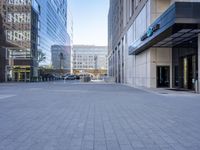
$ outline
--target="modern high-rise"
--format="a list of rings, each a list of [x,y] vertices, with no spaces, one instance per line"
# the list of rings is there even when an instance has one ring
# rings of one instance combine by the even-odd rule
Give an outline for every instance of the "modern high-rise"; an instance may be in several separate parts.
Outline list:
[[[129,85],[137,87],[156,88],[173,88],[193,90],[200,90],[200,16],[199,12],[200,8],[200,0],[121,0],[110,0],[110,8],[108,18],[108,26],[109,30],[108,35],[108,41],[109,45],[108,47],[109,75],[115,78],[116,82],[129,84]]]
[[[73,71],[76,73],[95,73],[95,71],[99,71],[97,72],[101,74],[106,74],[107,72],[107,48],[106,46],[102,46],[84,45],[74,45],[73,48],[73,55],[72,53],[73,61]]]
[[[0,39],[0,81],[8,81],[6,80],[20,81],[31,80],[32,77],[38,77],[38,65],[47,66],[51,66],[51,49],[52,45],[64,45],[66,46],[71,45],[71,33],[68,33],[69,24],[67,20],[71,20],[68,14],[68,4],[67,0],[0,0],[0,28],[1,32]],[[42,53],[43,60],[39,59]]]
[[[59,70],[60,69],[70,73],[72,68],[70,67],[72,66],[71,63],[71,46],[55,45],[54,44],[51,48],[52,62],[52,68],[56,70]]]

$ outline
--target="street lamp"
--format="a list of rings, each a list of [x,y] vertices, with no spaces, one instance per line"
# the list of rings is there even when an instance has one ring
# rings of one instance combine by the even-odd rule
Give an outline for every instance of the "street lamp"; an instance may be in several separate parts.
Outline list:
[[[62,61],[64,58],[64,56],[62,52],[59,54],[60,62],[60,74],[62,71]]]
[[[97,64],[98,57],[95,55],[94,59],[95,63],[95,76],[97,77],[98,72],[97,67],[98,69]]]

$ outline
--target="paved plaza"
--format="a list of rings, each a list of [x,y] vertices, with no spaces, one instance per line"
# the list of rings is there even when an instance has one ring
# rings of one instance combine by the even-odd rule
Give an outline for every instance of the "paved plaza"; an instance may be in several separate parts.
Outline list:
[[[76,82],[71,81],[67,82],[33,83],[20,83],[0,84],[0,150],[200,150],[200,96],[195,94],[174,94],[160,93],[144,91],[121,85],[113,84],[102,84],[98,83],[88,84],[83,84]]]

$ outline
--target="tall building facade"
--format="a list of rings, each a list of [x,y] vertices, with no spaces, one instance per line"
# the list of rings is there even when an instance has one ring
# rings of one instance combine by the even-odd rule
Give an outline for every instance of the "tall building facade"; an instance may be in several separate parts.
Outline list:
[[[1,63],[0,72],[1,72],[0,81],[4,81],[12,79],[15,80],[24,79],[28,79],[32,76],[36,66],[36,56],[37,48],[35,45],[37,42],[37,38],[38,34],[37,29],[38,15],[31,5],[31,1],[29,0],[15,1],[17,0],[0,0],[0,13],[1,19],[0,23],[1,33],[0,56],[1,54],[0,65]],[[32,27],[35,27],[32,33],[31,31]]]
[[[158,88],[162,87],[165,88],[178,88],[192,90],[200,90],[200,20],[200,15],[198,11],[200,8],[200,0],[129,0],[125,1],[121,0],[110,0],[110,8],[108,18],[108,26],[109,30],[108,35],[108,42],[109,44],[108,49],[109,75],[115,78],[116,82],[129,84],[129,85],[137,87]]]
[[[71,63],[71,46],[54,45],[53,45],[51,48],[52,64],[52,68],[56,70],[61,69],[69,72],[70,73],[72,68],[70,67],[72,66]]]
[[[86,72],[93,73],[98,70],[99,72],[100,73],[105,74],[107,71],[107,48],[106,46],[102,46],[84,45],[74,45],[73,48],[73,55],[72,53],[73,61],[73,71],[76,73],[84,73]]]
[[[10,80],[15,81],[24,81],[31,80],[32,77],[38,77],[38,65],[47,66],[51,66],[51,45],[63,45],[67,46],[71,44],[70,34],[68,34],[68,25],[67,20],[70,20],[72,18],[68,18],[68,5],[67,0],[4,0],[0,0],[0,29],[2,32],[0,40],[0,63],[1,81],[6,81]],[[41,53],[46,58],[42,60],[39,59]]]

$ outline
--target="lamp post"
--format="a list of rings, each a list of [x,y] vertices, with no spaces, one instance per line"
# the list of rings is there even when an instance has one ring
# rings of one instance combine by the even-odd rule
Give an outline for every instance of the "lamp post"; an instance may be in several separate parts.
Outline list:
[[[98,68],[97,63],[98,57],[95,55],[94,59],[95,63],[95,76],[97,77],[98,72],[97,74],[98,71],[97,68]]]
[[[64,58],[64,56],[62,52],[59,54],[60,62],[60,74],[62,71],[62,61]]]

